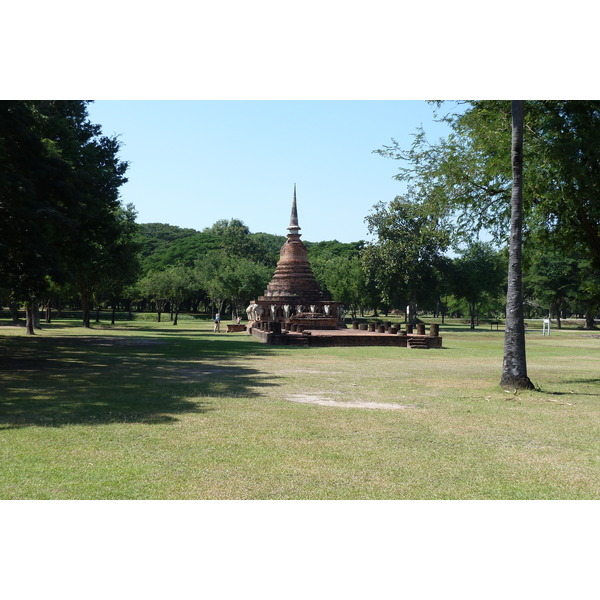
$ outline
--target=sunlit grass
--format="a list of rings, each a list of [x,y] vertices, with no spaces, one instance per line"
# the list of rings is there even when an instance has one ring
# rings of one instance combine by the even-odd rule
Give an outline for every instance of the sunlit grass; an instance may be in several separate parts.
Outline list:
[[[292,348],[264,346],[245,334],[213,334],[209,321],[187,320],[177,325],[138,320],[84,329],[75,322],[62,320],[31,337],[3,324],[0,331],[0,499],[26,499],[575,499],[600,497],[600,340],[598,333],[575,330],[553,331],[550,338],[529,327],[527,337],[529,375],[539,390],[519,394],[499,388],[504,332],[482,328],[470,333],[462,324],[442,327],[444,349],[424,351],[384,347],[334,348]],[[291,402],[303,398],[356,404],[353,408]],[[378,410],[359,407],[366,402],[402,405],[399,410]]]

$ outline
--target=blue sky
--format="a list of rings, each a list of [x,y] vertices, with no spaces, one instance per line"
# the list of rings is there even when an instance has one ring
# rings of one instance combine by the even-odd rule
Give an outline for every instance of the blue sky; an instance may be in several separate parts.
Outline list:
[[[434,107],[423,101],[352,101],[348,100],[300,101],[221,101],[99,100],[89,106],[90,120],[101,125],[105,135],[118,134],[122,143],[120,158],[129,162],[128,181],[121,190],[122,202],[136,205],[139,223],[159,222],[201,230],[220,219],[239,218],[253,231],[285,235],[288,223],[294,183],[297,187],[298,210],[303,239],[313,241],[336,239],[345,243],[369,237],[364,219],[376,202],[391,200],[403,191],[402,184],[393,179],[399,163],[372,153],[395,138],[407,148],[418,127],[422,125],[432,140],[448,132],[447,126],[434,122]]]

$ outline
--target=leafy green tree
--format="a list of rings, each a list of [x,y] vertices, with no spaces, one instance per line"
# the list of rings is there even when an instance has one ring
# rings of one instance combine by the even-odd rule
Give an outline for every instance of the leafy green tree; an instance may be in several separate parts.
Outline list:
[[[65,267],[61,250],[62,237],[67,223],[67,217],[61,205],[63,196],[68,195],[67,183],[69,175],[68,165],[58,157],[50,153],[43,137],[35,102],[15,101],[0,101],[0,222],[0,278],[5,286],[11,289],[13,300],[25,302],[27,318],[26,330],[29,335],[34,333],[34,310],[40,298],[46,294],[51,279],[58,280],[65,277]]]
[[[575,301],[579,303],[583,308],[586,329],[597,329],[595,322],[595,315],[600,314],[600,272],[595,268],[590,260],[584,259],[579,259],[577,266],[577,271],[579,283],[575,292]]]
[[[201,285],[219,312],[223,312],[225,303],[230,302],[234,314],[251,300],[263,292],[271,278],[273,273],[273,269],[247,259],[233,256],[221,250],[208,253],[196,262],[197,276]]]
[[[60,209],[65,218],[65,225],[61,232],[61,253],[69,273],[78,287],[82,305],[84,326],[90,327],[90,309],[95,296],[111,269],[116,268],[114,251],[119,247],[121,236],[131,235],[126,210],[122,207],[119,198],[119,189],[127,180],[125,176],[128,164],[118,159],[120,143],[116,137],[102,136],[101,126],[90,123],[86,101],[36,101],[34,108],[39,115],[41,135],[49,152],[69,167],[68,175],[61,181],[62,189]]]
[[[233,219],[229,220],[223,219],[218,221],[210,228],[206,228],[203,232],[212,234],[218,237],[220,241],[222,249],[228,254],[262,263],[268,260],[268,251],[259,238],[252,236],[249,229],[243,222],[238,219]]]
[[[453,215],[456,220],[456,234],[469,238],[484,228],[493,234],[498,242],[504,242],[511,223],[512,172],[510,151],[512,114],[510,101],[470,101],[463,104],[459,112],[439,117],[450,125],[452,133],[435,144],[430,144],[423,129],[419,130],[410,148],[406,151],[395,141],[375,152],[402,161],[396,178],[407,183],[410,189],[426,200],[430,210],[438,214]],[[578,244],[596,269],[600,271],[600,205],[598,192],[600,167],[600,101],[525,101],[524,119],[527,141],[523,153],[522,211],[525,218],[525,230],[545,231],[565,249]]]
[[[150,299],[155,304],[157,315],[157,322],[161,322],[161,316],[164,311],[165,306],[169,300],[172,294],[172,284],[169,275],[166,271],[158,271],[156,272],[151,272],[146,275],[138,282],[137,286],[142,296]]]
[[[100,284],[100,288],[109,299],[112,307],[112,314],[111,323],[115,324],[115,313],[117,304],[123,297],[126,289],[135,283],[138,279],[140,268],[138,256],[139,244],[135,222],[136,212],[132,204],[128,204],[124,209],[119,211],[117,217],[120,230],[119,234],[109,249],[111,264],[106,270]]]
[[[268,233],[259,232],[251,235],[265,252],[263,263],[270,267],[275,268],[280,257],[280,251],[282,246],[286,241],[286,236],[269,234]]]
[[[443,253],[448,248],[450,236],[446,220],[428,212],[422,204],[408,201],[406,198],[398,197],[388,205],[380,203],[375,206],[373,212],[365,218],[370,233],[376,236],[376,242],[367,244],[362,253],[362,259],[368,282],[372,281],[381,294],[383,302],[393,308],[403,308],[409,304],[411,320],[416,319],[416,307],[418,301],[426,301],[436,296],[440,273],[439,269]]]
[[[192,292],[193,283],[192,280],[192,269],[180,266],[174,266],[166,270],[162,274],[166,281],[168,299],[171,306],[171,311],[174,315],[173,320],[173,325],[178,325],[178,317],[182,303],[189,297]]]
[[[452,279],[454,296],[458,298],[463,298],[469,303],[470,319],[470,328],[475,329],[478,305],[487,297],[491,297],[501,292],[506,275],[505,270],[501,262],[501,254],[493,249],[491,243],[475,242],[459,251],[459,257],[453,260],[453,274]]]
[[[371,301],[366,279],[361,260],[359,255],[349,257],[336,255],[310,261],[315,275],[321,285],[331,293],[333,300],[343,303],[350,311],[352,319],[356,320],[358,311],[367,307]]]
[[[532,250],[532,257],[529,262],[529,266],[526,271],[526,282],[534,297],[547,308],[550,317],[553,313],[557,321],[557,327],[561,329],[561,313],[567,303],[573,296],[579,284],[578,271],[578,260],[574,257],[566,257],[563,252],[546,249],[542,250],[538,248],[537,250]]]

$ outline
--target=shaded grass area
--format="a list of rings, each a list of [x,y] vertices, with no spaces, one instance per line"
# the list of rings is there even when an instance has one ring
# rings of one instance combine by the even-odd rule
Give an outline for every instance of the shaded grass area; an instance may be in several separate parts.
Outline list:
[[[59,426],[78,423],[95,424],[117,421],[156,422],[174,420],[177,414],[209,410],[200,402],[188,399],[198,394],[235,396],[249,393],[249,386],[273,385],[260,372],[248,365],[227,368],[229,361],[247,350],[247,346],[235,341],[225,345],[209,339],[201,340],[185,337],[186,333],[198,334],[197,330],[191,330],[157,327],[137,327],[137,336],[129,335],[131,330],[86,330],[74,328],[66,334],[57,324],[50,327],[49,332],[61,331],[61,335],[48,335],[44,329],[43,337],[0,337],[0,372],[2,376],[2,402],[0,406],[0,428],[34,425]],[[191,380],[190,375],[206,375],[201,383]],[[260,353],[263,348],[257,347],[255,352]]]
[[[265,346],[242,334],[212,334],[208,322],[181,326],[138,322],[86,330],[70,322],[57,322],[34,338],[8,328],[0,332],[0,498],[201,499],[568,499],[600,497],[600,418],[600,339],[580,332],[562,332],[549,338],[527,333],[530,376],[540,390],[517,394],[499,389],[503,332],[442,331],[445,349],[425,351],[380,347],[340,348],[278,348]],[[289,401],[304,396],[358,404],[353,409]],[[409,408],[391,411],[360,408],[359,402],[395,403]]]

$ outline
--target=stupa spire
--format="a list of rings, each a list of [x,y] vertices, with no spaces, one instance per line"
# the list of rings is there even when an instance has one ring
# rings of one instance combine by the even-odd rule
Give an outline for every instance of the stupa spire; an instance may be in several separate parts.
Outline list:
[[[287,239],[281,248],[279,260],[273,276],[265,291],[264,296],[259,297],[258,301],[275,300],[308,307],[315,302],[323,301],[325,297],[312,271],[308,258],[307,249],[300,238],[298,221],[296,197],[296,185],[294,185],[294,191],[291,215]]]
[[[298,222],[297,206],[296,197],[296,184],[294,184],[294,190],[292,207],[289,227],[287,228],[290,234],[298,234],[300,229]]]

